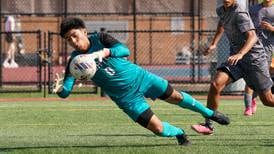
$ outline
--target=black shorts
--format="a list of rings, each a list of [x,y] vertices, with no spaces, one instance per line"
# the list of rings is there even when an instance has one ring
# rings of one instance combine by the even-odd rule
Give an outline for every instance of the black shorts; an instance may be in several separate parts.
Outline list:
[[[138,123],[145,128],[147,128],[148,125],[150,120],[154,114],[150,108],[149,108],[143,112],[137,119],[136,122]]]
[[[6,34],[6,40],[8,43],[12,43],[14,41],[13,34],[9,32],[7,33]]]
[[[264,60],[266,61],[260,60],[255,60],[249,63],[245,62],[242,61],[237,63],[237,65],[230,65],[227,63],[223,63],[217,70],[227,73],[232,79],[234,83],[235,82],[241,78],[243,78],[248,86],[260,94],[261,93],[270,90],[273,84],[269,73],[269,69],[267,59]]]

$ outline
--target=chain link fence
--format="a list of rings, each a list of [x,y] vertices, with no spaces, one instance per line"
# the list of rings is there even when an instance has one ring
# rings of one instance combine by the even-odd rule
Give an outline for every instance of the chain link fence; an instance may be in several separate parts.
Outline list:
[[[89,32],[98,32],[103,31],[108,33],[127,45],[131,51],[130,60],[135,63],[154,73],[167,79],[179,89],[191,92],[208,92],[209,84],[216,72],[216,68],[227,56],[229,52],[228,40],[224,37],[220,42],[216,52],[206,57],[202,55],[203,50],[206,48],[213,38],[216,28],[218,19],[215,12],[216,7],[220,4],[220,0],[148,0],[45,0],[41,1],[29,0],[2,0],[0,13],[2,20],[1,31],[3,35],[5,31],[4,18],[9,15],[15,16],[21,23],[21,31],[33,31],[37,30],[42,31],[43,36],[40,41],[42,45],[34,45],[34,37],[28,36],[22,37],[26,47],[26,53],[35,55],[35,51],[42,48],[50,58],[50,62],[42,63],[36,55],[36,60],[29,59],[25,61],[36,62],[38,68],[45,66],[46,68],[36,72],[40,73],[41,80],[36,80],[47,87],[50,93],[53,82],[54,74],[62,72],[67,62],[68,57],[73,49],[66,44],[58,35],[60,22],[66,17],[75,16],[82,18],[86,23],[87,28]],[[92,89],[97,92],[92,85],[92,83],[83,83],[87,88],[80,88],[76,91],[85,93]],[[242,83],[226,90],[228,92],[241,92],[244,83]],[[6,76],[3,65],[4,50],[0,51],[2,56],[1,75]],[[25,81],[23,73],[17,83]],[[2,37],[1,45],[3,50],[6,43]],[[1,84],[5,83],[4,77],[1,77]],[[25,64],[19,64],[20,69]]]
[[[40,59],[36,51],[41,48],[41,31],[21,31],[19,32],[9,32],[11,33],[2,32],[0,33],[1,37],[1,47],[0,49],[1,53],[0,60],[1,64],[0,75],[1,78],[0,83],[0,92],[26,92],[41,91],[42,85],[41,81],[43,80],[41,75],[41,71],[42,67],[40,61]],[[14,58],[9,59],[9,50],[14,50]],[[13,41],[7,41],[13,38]],[[26,46],[26,44],[31,44],[30,46]]]

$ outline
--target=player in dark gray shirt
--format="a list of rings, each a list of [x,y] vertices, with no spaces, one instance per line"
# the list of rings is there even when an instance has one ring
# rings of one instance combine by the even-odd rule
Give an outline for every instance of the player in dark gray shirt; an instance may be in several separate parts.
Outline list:
[[[255,28],[248,12],[237,4],[235,0],[223,0],[223,6],[217,8],[217,15],[220,17],[219,22],[215,36],[210,46],[204,53],[206,55],[216,49],[216,46],[221,37],[224,32],[228,38],[230,43],[230,55],[225,63],[222,64],[218,69],[213,81],[211,83],[207,99],[207,106],[215,111],[217,109],[219,104],[220,94],[224,87],[229,84],[243,77],[248,86],[258,93],[259,96],[264,105],[274,107],[274,98],[272,94],[271,89],[273,83],[270,77],[267,60],[267,56],[264,49],[262,43],[258,39],[256,35]],[[213,134],[213,125],[211,120],[206,119],[204,124],[192,125],[192,129],[199,133],[206,134]]]
[[[259,4],[254,5],[250,7],[249,12],[253,22],[256,29],[256,33],[261,42],[262,42],[266,52],[268,56],[268,60],[270,67],[270,74],[273,81],[274,71],[274,67],[271,66],[272,58],[274,50],[274,5],[272,0],[263,0],[263,2]],[[249,116],[250,116],[256,112],[256,94],[253,94],[253,90],[247,86],[246,85],[244,97],[245,107],[244,115]],[[274,86],[273,88],[272,92],[274,90]]]

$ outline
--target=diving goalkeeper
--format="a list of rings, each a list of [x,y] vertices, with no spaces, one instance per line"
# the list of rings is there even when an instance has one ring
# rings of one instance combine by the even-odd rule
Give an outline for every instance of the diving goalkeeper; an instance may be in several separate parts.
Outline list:
[[[82,19],[72,17],[65,19],[61,22],[60,33],[61,37],[65,39],[75,50],[71,53],[71,57],[67,65],[64,78],[63,84],[60,84],[61,77],[57,76],[54,90],[60,97],[64,98],[68,97],[75,83],[75,79],[71,74],[69,70],[71,59],[80,54],[91,54],[97,59],[97,72],[91,80],[95,82],[117,105],[125,113],[133,120],[145,128],[151,131],[155,134],[162,137],[176,137],[179,145],[189,145],[190,143],[184,130],[172,125],[167,122],[163,122],[154,114],[145,98],[158,99],[164,100],[179,107],[186,108],[199,113],[204,117],[225,125],[229,124],[229,118],[220,112],[211,110],[207,108],[188,94],[184,92],[179,92],[172,88],[168,81],[145,70],[139,66],[125,59],[130,53],[129,48],[111,36],[105,33],[95,33],[88,36],[86,27]]]

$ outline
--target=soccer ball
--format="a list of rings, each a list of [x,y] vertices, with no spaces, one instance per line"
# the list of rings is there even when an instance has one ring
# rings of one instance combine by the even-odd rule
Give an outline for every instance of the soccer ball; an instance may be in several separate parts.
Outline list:
[[[96,64],[95,60],[86,54],[80,54],[82,55],[78,55],[72,59],[72,60],[69,67],[70,71],[71,75],[77,79],[82,80],[90,80],[95,74],[97,70],[96,65]]]

